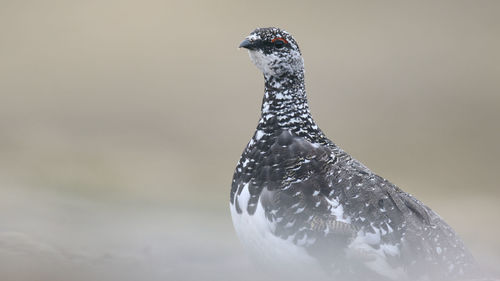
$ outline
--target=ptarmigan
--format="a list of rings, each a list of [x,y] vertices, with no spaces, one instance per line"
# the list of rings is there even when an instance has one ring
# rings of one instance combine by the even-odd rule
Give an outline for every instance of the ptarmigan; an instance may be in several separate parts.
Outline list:
[[[248,49],[251,60],[263,72],[265,80],[265,91],[262,106],[262,114],[255,133],[245,149],[237,165],[233,178],[230,196],[230,206],[233,223],[239,238],[261,264],[287,272],[322,272],[333,280],[432,280],[455,280],[475,274],[477,266],[473,258],[455,232],[433,211],[411,195],[371,171],[330,141],[318,127],[311,116],[306,97],[303,61],[298,45],[290,34],[277,28],[260,28],[253,31],[239,46]]]

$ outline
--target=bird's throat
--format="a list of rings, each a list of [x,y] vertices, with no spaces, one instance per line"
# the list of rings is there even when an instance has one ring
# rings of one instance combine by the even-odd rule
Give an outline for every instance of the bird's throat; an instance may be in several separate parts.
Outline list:
[[[258,126],[264,126],[266,127],[273,126],[277,129],[290,129],[293,131],[297,131],[303,128],[314,126],[314,122],[310,114],[309,108],[306,95],[304,79],[304,72],[295,74],[291,74],[280,76],[265,76],[265,91],[262,106],[262,115]]]

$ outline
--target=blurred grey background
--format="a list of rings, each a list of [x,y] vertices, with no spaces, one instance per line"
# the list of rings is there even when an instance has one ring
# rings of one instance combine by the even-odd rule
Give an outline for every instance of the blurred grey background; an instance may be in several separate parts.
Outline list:
[[[321,128],[335,142],[375,171],[431,206],[454,227],[487,271],[500,274],[499,212],[500,182],[500,1],[206,1],[95,1],[24,1],[0,0],[0,275],[2,280],[253,280],[254,272],[233,231],[227,204],[233,170],[258,121],[263,89],[262,76],[249,60],[246,52],[236,47],[255,27],[278,26],[292,33],[300,45],[305,60],[308,95],[312,112]]]

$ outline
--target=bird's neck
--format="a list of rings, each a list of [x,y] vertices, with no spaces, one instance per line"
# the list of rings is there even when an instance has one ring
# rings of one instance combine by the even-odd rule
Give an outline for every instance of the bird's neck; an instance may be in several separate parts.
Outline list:
[[[300,135],[302,133],[320,132],[313,119],[310,113],[306,95],[303,70],[299,73],[280,76],[270,76],[264,75],[265,79],[265,91],[262,106],[262,115],[259,124],[258,129],[269,130],[280,130],[287,129]]]

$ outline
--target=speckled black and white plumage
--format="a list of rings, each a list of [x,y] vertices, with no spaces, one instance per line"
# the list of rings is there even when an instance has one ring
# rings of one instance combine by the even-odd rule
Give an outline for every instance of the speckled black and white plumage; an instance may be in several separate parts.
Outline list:
[[[262,115],[255,133],[242,154],[233,177],[230,199],[230,206],[233,220],[238,236],[260,262],[264,264],[278,264],[323,271],[328,276],[353,280],[452,280],[475,274],[476,264],[458,236],[438,215],[420,201],[374,173],[342,150],[327,138],[312,119],[308,106],[305,91],[303,62],[298,45],[289,33],[277,28],[260,28],[252,32],[240,46],[249,50],[250,58],[263,73],[265,80],[265,90],[262,107]]]

